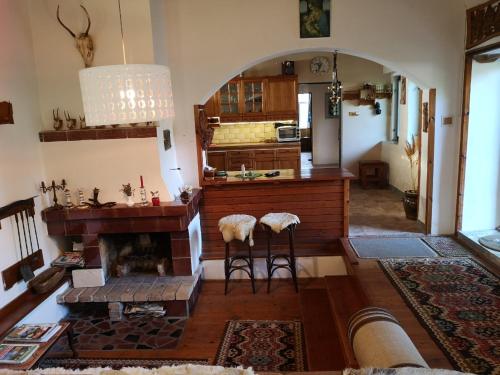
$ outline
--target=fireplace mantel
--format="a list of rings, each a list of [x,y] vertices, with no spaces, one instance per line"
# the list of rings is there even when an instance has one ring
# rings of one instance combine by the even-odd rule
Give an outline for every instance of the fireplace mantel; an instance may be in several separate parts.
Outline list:
[[[189,224],[199,211],[199,203],[202,195],[201,190],[195,189],[189,201],[185,203],[178,201],[162,202],[160,206],[139,206],[129,207],[124,204],[118,204],[110,208],[104,208],[96,209],[92,208],[80,209],[76,208],[56,210],[48,208],[42,211],[42,219],[46,222],[49,236],[81,236],[84,244],[85,268],[101,268],[101,259],[99,249],[99,236],[103,234],[159,232],[169,232],[171,239],[172,258],[174,275],[192,275],[190,246],[188,228]]]

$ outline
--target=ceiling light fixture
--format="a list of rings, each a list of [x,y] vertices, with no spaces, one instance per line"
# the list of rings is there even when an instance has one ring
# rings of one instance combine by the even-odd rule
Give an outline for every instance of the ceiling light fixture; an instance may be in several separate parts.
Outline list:
[[[173,99],[170,72],[169,68],[165,66],[152,64],[127,64],[126,59],[124,38],[120,0],[118,0],[122,43],[123,64],[93,67],[80,70],[79,74],[85,118],[87,126],[123,124],[157,121],[174,116]]]
[[[333,54],[333,62],[332,77],[332,81],[331,86],[328,87],[329,97],[330,101],[333,105],[337,105],[340,101],[341,99],[341,95],[342,85],[338,78],[337,65],[337,52],[336,50]]]

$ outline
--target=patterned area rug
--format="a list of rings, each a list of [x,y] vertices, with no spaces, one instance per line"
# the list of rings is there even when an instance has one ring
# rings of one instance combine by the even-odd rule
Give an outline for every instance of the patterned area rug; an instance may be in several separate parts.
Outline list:
[[[37,368],[43,369],[48,368],[58,368],[58,367],[75,370],[80,369],[104,367],[111,367],[116,370],[126,367],[158,368],[164,366],[175,366],[188,364],[203,365],[208,365],[210,361],[199,359],[188,360],[168,359],[161,360],[157,359],[108,359],[80,358],[76,359],[70,358],[44,358],[39,363]]]
[[[500,284],[498,278],[470,258],[430,258],[428,259],[392,259],[379,261],[383,269],[425,327],[453,364],[457,370],[479,374],[499,374],[500,352]]]
[[[64,320],[73,322],[74,342],[76,351],[103,350],[109,351],[116,350],[145,350],[172,349],[176,347],[182,335],[187,320],[182,318],[150,317],[152,316],[130,317],[120,321],[114,321],[110,320],[108,311],[105,305],[101,306],[94,306],[89,307],[85,306],[79,309],[73,309]],[[57,341],[50,351],[52,356],[58,356],[72,352],[68,346],[66,334]]]
[[[405,257],[432,257],[437,255],[432,249],[418,238],[409,237],[399,238],[350,238],[349,240],[354,250],[359,258],[373,258],[378,259],[382,258]]]
[[[421,239],[431,247],[439,254],[444,257],[469,257],[471,254],[469,250],[451,237],[445,236],[440,236],[436,237],[425,237]]]
[[[227,367],[235,367],[240,366],[251,367],[256,371],[274,371],[278,372],[301,371],[306,370],[302,328],[302,323],[298,321],[234,320],[227,323],[225,333],[216,357],[215,364]]]

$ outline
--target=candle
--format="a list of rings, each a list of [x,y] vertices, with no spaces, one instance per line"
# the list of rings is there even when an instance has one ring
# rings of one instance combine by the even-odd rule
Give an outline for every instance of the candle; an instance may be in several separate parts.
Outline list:
[[[140,187],[143,188],[144,188],[143,177],[141,174],[140,179]]]

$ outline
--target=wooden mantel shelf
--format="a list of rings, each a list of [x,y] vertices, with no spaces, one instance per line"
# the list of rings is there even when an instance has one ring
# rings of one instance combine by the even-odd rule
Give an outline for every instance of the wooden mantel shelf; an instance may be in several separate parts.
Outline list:
[[[137,138],[153,138],[157,137],[157,126],[139,126],[137,127],[128,127],[106,128],[99,129],[95,128],[86,129],[41,131],[39,134],[39,138],[41,142],[61,142],[70,141],[93,140],[118,139]]]

